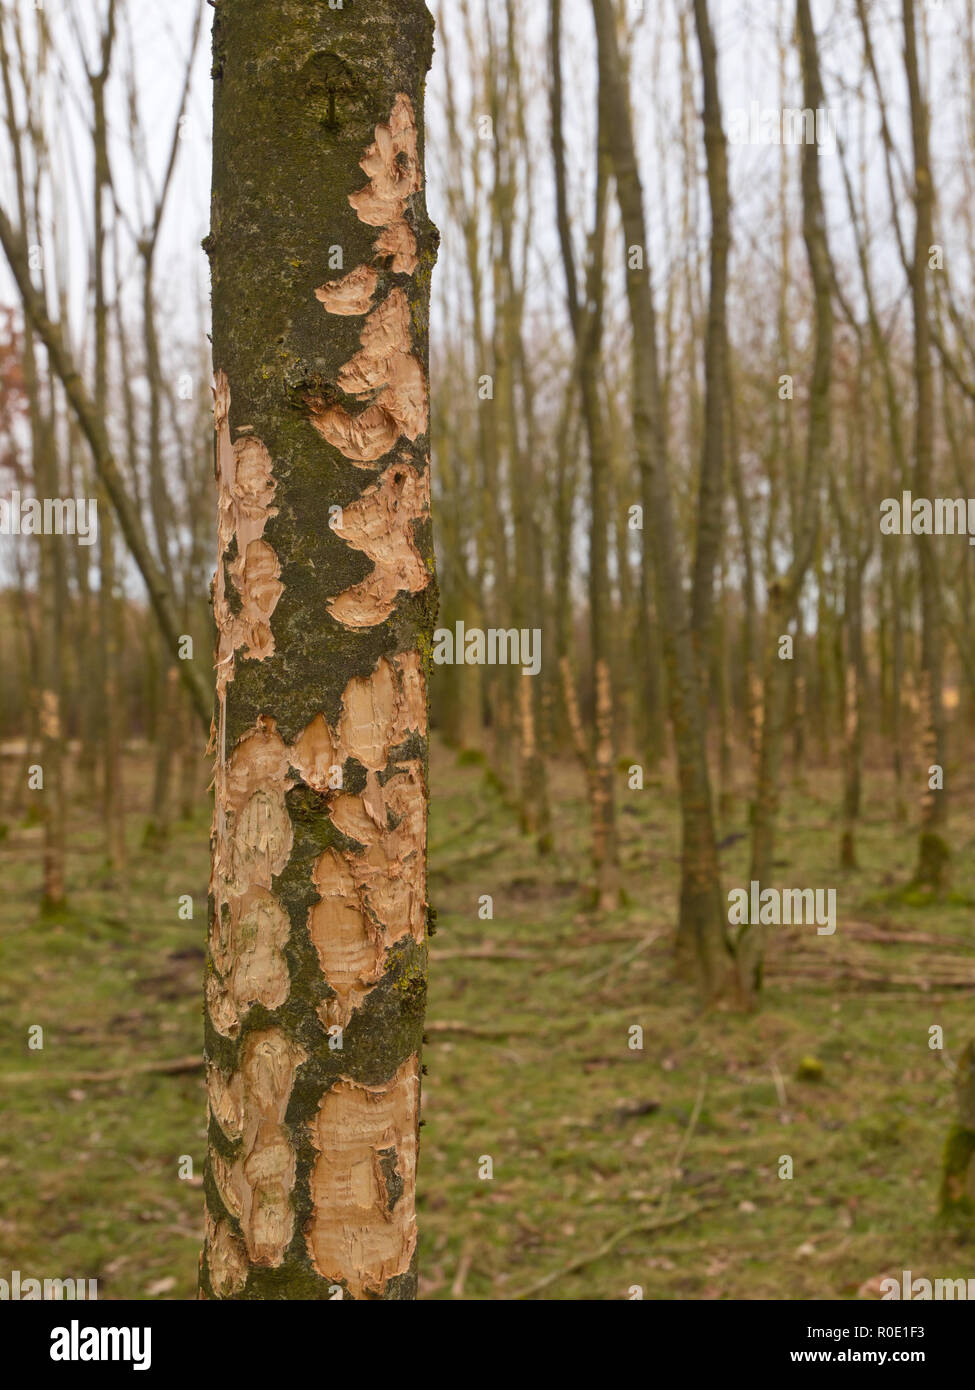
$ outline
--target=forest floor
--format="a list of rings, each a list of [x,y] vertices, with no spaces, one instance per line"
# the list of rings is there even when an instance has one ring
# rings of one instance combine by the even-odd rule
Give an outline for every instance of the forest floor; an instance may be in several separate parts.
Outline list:
[[[868,768],[857,872],[838,872],[840,774],[818,771],[784,797],[777,863],[783,884],[837,888],[837,932],[772,927],[764,1001],[757,1014],[701,1013],[691,988],[673,982],[671,960],[677,884],[676,796],[669,781],[631,792],[620,772],[619,809],[627,906],[608,916],[585,909],[589,833],[582,777],[572,765],[551,768],[556,852],[540,860],[483,770],[439,745],[433,750],[430,895],[440,919],[432,950],[419,1186],[421,1298],[628,1299],[793,1299],[852,1297],[878,1275],[975,1278],[975,1245],[938,1229],[935,1213],[941,1154],[954,1106],[951,1060],[974,1033],[975,787],[955,791],[952,807],[953,897],[934,907],[910,906],[892,896],[913,867],[916,831],[891,822],[892,786]],[[128,869],[122,890],[105,882],[98,813],[83,799],[72,805],[69,862],[70,911],[39,920],[40,828],[14,824],[0,847],[0,1276],[97,1278],[99,1298],[195,1298],[206,1114],[199,1055],[209,816],[175,826],[165,853],[139,849],[146,803],[131,759]],[[748,885],[745,802],[724,829],[724,889]],[[180,920],[177,900],[190,893],[196,918]],[[43,1027],[43,1050],[28,1049],[28,1029]],[[943,1028],[944,1051],[928,1047],[932,1027]],[[173,1060],[184,1070],[149,1070]]]

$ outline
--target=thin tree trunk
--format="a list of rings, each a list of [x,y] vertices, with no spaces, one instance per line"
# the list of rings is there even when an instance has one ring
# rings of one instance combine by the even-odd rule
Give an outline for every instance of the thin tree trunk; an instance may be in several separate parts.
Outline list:
[[[914,196],[916,214],[913,263],[910,276],[914,323],[915,425],[914,495],[925,499],[932,496],[934,449],[933,385],[928,295],[928,260],[933,239],[932,223],[934,196],[928,148],[928,110],[921,92],[917,46],[914,0],[903,0],[904,58],[909,90],[915,189]],[[921,822],[915,884],[937,894],[945,888],[950,854],[944,835],[947,816],[947,789],[931,790],[926,769],[935,764],[944,769],[946,760],[946,724],[943,697],[943,637],[938,565],[932,537],[918,537],[922,622],[921,651],[921,708],[926,762],[921,808]]]
[[[103,755],[102,812],[107,864],[110,873],[118,873],[125,858],[124,823],[121,807],[121,739],[123,724],[120,708],[119,667],[120,654],[116,630],[115,557],[114,527],[104,486],[100,491],[99,566],[99,643],[100,669],[98,676],[102,697],[100,728]],[[94,173],[93,194],[94,337],[95,341],[94,403],[99,418],[108,418],[108,316],[105,288],[105,262],[106,246],[105,205],[111,188],[105,96],[115,38],[115,0],[110,0],[100,47],[100,70],[88,74],[92,97]]]
[[[149,548],[140,516],[128,494],[108,440],[105,423],[96,410],[62,336],[60,326],[49,319],[44,301],[32,285],[26,246],[22,235],[18,235],[4,212],[0,208],[0,239],[24,306],[26,318],[46,347],[51,368],[61,380],[66,396],[90,447],[95,468],[110,498],[127,544],[146,585],[152,609],[170,653],[178,653],[180,632],[171,594]],[[190,693],[198,718],[207,726],[211,716],[211,703],[200,671],[192,661],[179,662],[180,674]]]
[[[702,699],[706,706],[709,681],[711,633],[713,619],[715,575],[720,560],[725,482],[725,419],[727,327],[726,305],[730,235],[730,206],[727,149],[722,123],[715,44],[706,0],[694,0],[694,11],[701,57],[704,95],[703,118],[711,219],[709,299],[705,353],[706,392],[704,430],[698,494],[697,531],[691,602],[691,621],[698,653]]]
[[[805,576],[814,555],[819,533],[819,494],[830,441],[830,386],[832,371],[833,314],[831,297],[833,281],[820,183],[818,146],[810,141],[802,150],[803,231],[813,284],[815,304],[815,336],[805,468],[795,514],[794,555],[788,572],[770,584],[763,661],[763,720],[753,817],[750,879],[770,887],[781,778],[782,749],[789,681],[788,663],[780,657],[779,641],[796,615]],[[811,18],[809,0],[797,0],[797,23],[802,64],[804,106],[817,111],[824,106],[816,37]],[[754,1005],[761,989],[764,953],[764,928],[756,922],[743,926],[738,941],[739,976],[745,997]]]
[[[37,716],[40,739],[40,809],[43,831],[41,911],[58,911],[65,903],[65,810],[61,650],[64,579],[63,547],[58,536],[39,535],[38,702]],[[49,384],[49,407],[43,403],[35,347],[35,324],[25,315],[23,353],[23,376],[29,416],[32,468],[37,498],[59,497],[53,382]],[[0,57],[7,123],[14,154],[14,169],[18,214],[23,232],[36,223],[37,207],[29,208],[20,132],[17,127],[7,47],[0,24]],[[27,118],[28,134],[33,135],[30,112]],[[29,283],[29,268],[23,267]],[[0,220],[9,227],[1,211]]]
[[[968,1042],[957,1065],[956,1086],[956,1115],[946,1141],[942,1166],[942,1178],[939,1199],[939,1214],[943,1222],[969,1232],[975,1227],[975,1042]]]
[[[696,960],[705,997],[713,1000],[725,994],[732,982],[725,905],[721,891],[699,679],[680,567],[669,478],[657,359],[655,314],[649,279],[649,248],[629,104],[622,74],[611,0],[593,0],[598,49],[599,83],[605,99],[608,145],[615,174],[628,266],[626,281],[633,335],[634,380],[633,403],[635,440],[642,483],[644,517],[653,531],[645,540],[654,553],[658,613],[681,789],[682,839],[682,879],[678,938],[679,958]],[[639,248],[643,268],[632,267],[628,248]]]
[[[863,575],[857,540],[854,536],[852,551],[848,551],[846,565],[846,627],[844,765],[843,826],[840,850],[840,864],[843,869],[852,870],[857,868],[855,835],[860,813],[863,739],[862,721],[864,652],[863,647]]]
[[[553,154],[556,167],[558,218],[563,265],[567,270],[569,314],[577,349],[575,359],[589,449],[591,518],[588,586],[595,729],[589,780],[596,904],[603,910],[612,910],[619,905],[619,866],[614,787],[614,760],[610,578],[608,569],[609,465],[606,424],[599,389],[601,366],[605,280],[604,253],[609,169],[607,120],[600,88],[597,143],[596,211],[592,236],[592,250],[586,276],[586,309],[573,297],[577,291],[568,219],[564,204],[564,152],[561,142],[561,108],[556,100],[553,110]],[[554,73],[561,74],[560,41],[561,0],[552,0],[551,38]],[[563,686],[566,679],[563,657]]]
[[[179,737],[178,669],[163,660],[160,664],[157,686],[157,711],[152,793],[149,814],[143,837],[143,844],[147,849],[162,850],[168,844],[172,819],[171,779]]]

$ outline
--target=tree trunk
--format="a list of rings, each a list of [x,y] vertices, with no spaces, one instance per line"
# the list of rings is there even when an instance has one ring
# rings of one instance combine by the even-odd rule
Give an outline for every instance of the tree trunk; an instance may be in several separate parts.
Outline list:
[[[860,542],[857,536],[852,543],[855,548],[847,555],[846,572],[846,631],[845,694],[843,823],[840,848],[840,866],[847,871],[857,869],[856,830],[860,814],[863,752],[863,736],[862,717],[864,669],[863,618],[863,568],[859,553]]]
[[[726,306],[730,236],[730,206],[727,149],[722,123],[716,50],[706,0],[694,0],[694,11],[701,57],[704,95],[703,114],[711,220],[709,297],[705,359],[706,387],[704,428],[698,497],[697,534],[691,603],[693,632],[698,655],[702,701],[707,708],[715,575],[721,552],[725,482],[725,425],[727,322]]]
[[[422,0],[373,0],[368,6],[268,5],[261,0],[220,0],[214,26],[215,119],[211,253],[219,530],[214,606],[218,632],[215,796],[205,1034],[210,1120],[206,1177],[207,1233],[201,1264],[202,1296],[245,1299],[413,1299],[416,1291],[415,1179],[426,966],[427,680],[436,602],[429,509],[428,340],[429,289],[437,242],[423,199],[423,86],[432,51],[432,22]]]
[[[916,220],[911,285],[914,322],[915,430],[914,495],[925,499],[932,497],[934,451],[933,386],[928,299],[928,260],[933,239],[933,187],[928,150],[928,110],[921,92],[915,25],[914,0],[903,0],[904,57],[909,89],[914,167]],[[938,566],[931,536],[918,538],[922,620],[921,653],[922,716],[925,757],[920,833],[915,885],[939,894],[946,884],[949,850],[943,834],[946,820],[946,789],[934,791],[928,787],[928,768],[935,763],[944,769],[946,758],[946,732],[943,699],[943,641]]]
[[[124,725],[121,703],[115,583],[116,570],[114,528],[105,488],[99,488],[99,614],[98,645],[100,668],[97,678],[103,703],[99,722],[104,760],[101,803],[107,866],[110,876],[122,870],[125,856],[124,819],[121,800],[121,742]],[[94,181],[93,186],[93,310],[95,346],[94,405],[100,419],[108,418],[108,312],[105,281],[106,230],[105,211],[111,187],[105,96],[115,38],[115,0],[110,2],[101,39],[100,67],[97,73],[89,73],[93,112]]]
[[[178,671],[175,665],[167,665],[165,651],[160,649],[156,689],[157,712],[152,793],[149,814],[143,836],[143,847],[157,851],[164,850],[168,844],[173,813],[171,790],[172,772],[179,735]]]
[[[940,1217],[946,1223],[972,1231],[975,1227],[975,1042],[968,1042],[958,1065],[956,1084],[957,1109],[955,1120],[949,1132],[944,1151],[939,1206]]]
[[[612,648],[612,621],[608,549],[609,505],[609,458],[606,424],[600,394],[605,281],[604,254],[610,163],[608,154],[604,90],[600,85],[597,127],[597,168],[591,256],[586,270],[585,309],[579,302],[565,194],[565,175],[561,128],[561,2],[553,0],[550,33],[553,68],[553,157],[557,187],[557,217],[567,289],[569,315],[576,347],[574,366],[578,379],[589,453],[591,518],[588,587],[595,732],[592,749],[587,752],[596,905],[603,911],[613,911],[620,903],[619,856],[614,787],[614,730],[611,670]],[[571,664],[564,655],[560,662],[566,700],[575,705],[574,687],[569,687]],[[568,709],[570,723],[576,721],[572,709]]]
[[[37,676],[39,685],[37,709],[42,777],[40,811],[43,828],[41,911],[58,911],[65,903],[65,800],[64,783],[61,639],[64,608],[64,553],[58,537],[43,535],[39,538]],[[34,486],[38,498],[54,498],[59,496],[57,447],[54,433],[55,405],[51,386],[48,411],[41,399],[41,383],[35,351],[35,326],[25,311],[22,365],[24,388],[27,398]],[[8,52],[4,37],[0,32],[0,66],[8,126],[13,150],[16,197],[21,229],[26,238],[30,224],[37,224],[38,208],[28,206],[28,183],[16,121]],[[24,258],[20,268],[29,290],[33,290],[29,265]],[[9,224],[0,210],[0,230],[9,232]],[[9,235],[3,241],[8,254],[12,239]]]
[[[750,879],[768,887],[773,868],[775,834],[780,794],[782,749],[789,683],[789,665],[780,657],[779,640],[796,617],[805,576],[814,556],[819,533],[819,495],[830,443],[830,395],[833,333],[832,292],[833,280],[820,181],[818,147],[810,141],[802,149],[803,232],[814,292],[815,316],[814,349],[805,466],[795,509],[794,552],[789,571],[770,585],[764,646],[763,715],[754,806]],[[817,42],[808,0],[797,0],[797,19],[805,106],[816,111],[824,105]],[[752,922],[742,928],[738,941],[738,967],[742,990],[750,1003],[756,1004],[763,980],[764,928]]]
[[[704,997],[713,1000],[724,994],[731,983],[725,904],[721,891],[699,681],[680,566],[670,486],[657,357],[655,314],[649,279],[649,249],[632,127],[610,0],[593,0],[598,49],[599,82],[606,101],[607,134],[629,263],[629,248],[639,249],[642,268],[629,267],[626,280],[633,335],[634,381],[634,430],[642,483],[643,512],[653,531],[643,542],[653,547],[658,615],[681,790],[682,854],[679,945],[697,964]]]
[[[41,679],[40,704],[41,764],[44,776],[42,798],[44,834],[42,881],[42,911],[58,911],[66,901],[65,866],[66,757],[62,659],[63,618],[67,607],[64,548],[61,537],[46,535],[39,537],[41,547],[39,573]],[[38,402],[39,429],[32,438],[37,497],[54,498],[60,493],[54,418],[55,407],[52,387],[49,412]]]

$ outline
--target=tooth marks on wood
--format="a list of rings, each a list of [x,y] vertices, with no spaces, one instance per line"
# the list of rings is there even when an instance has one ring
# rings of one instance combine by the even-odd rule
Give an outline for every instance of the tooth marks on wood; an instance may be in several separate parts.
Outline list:
[[[355,629],[373,627],[384,621],[393,612],[399,593],[419,593],[430,583],[431,574],[417,548],[413,536],[415,523],[429,515],[429,469],[420,474],[406,461],[397,461],[386,470],[375,485],[369,487],[353,502],[344,508],[341,522],[334,527],[336,534],[373,561],[374,569],[365,579],[329,600],[328,611],[340,624]]]
[[[361,412],[352,416],[339,404],[327,405],[320,397],[307,397],[312,425],[331,444],[357,466],[371,468],[392,450],[402,436],[413,442],[426,431],[428,422],[428,392],[422,364],[412,349],[410,311],[405,292],[397,286],[368,315],[360,335],[360,350],[340,369],[335,383],[339,390],[369,405]],[[339,313],[349,313],[347,296],[343,296]]]
[[[272,891],[272,882],[289,861],[294,837],[284,795],[289,788],[289,751],[270,717],[260,717],[254,728],[241,738],[227,761],[218,761],[214,784],[215,820],[210,888],[214,906],[210,928],[210,967],[207,977],[207,1004],[213,1026],[224,1036],[237,1037],[241,1019],[255,1002],[273,1010],[285,1002],[291,987],[284,950],[290,931],[289,916]]]
[[[269,621],[283,589],[277,555],[262,537],[267,521],[277,513],[272,503],[276,488],[270,455],[261,440],[247,433],[233,443],[229,421],[231,398],[228,377],[220,369],[215,373],[214,418],[217,438],[216,471],[218,494],[218,550],[214,589],[214,613],[218,636],[217,657],[217,691],[221,714],[225,705],[227,683],[233,679],[236,653],[242,647],[246,657],[263,661],[274,652],[274,641]],[[236,612],[232,609],[227,587],[228,574],[237,598]],[[226,557],[234,549],[233,559]]]
[[[422,187],[422,172],[418,156],[416,120],[412,104],[407,94],[399,93],[395,99],[389,123],[375,126],[375,140],[359,163],[370,180],[365,187],[348,197],[361,222],[383,229],[373,247],[378,257],[391,257],[391,270],[412,275],[418,265],[415,235],[404,218],[409,198]]]
[[[319,1154],[310,1179],[314,1210],[304,1234],[314,1267],[327,1280],[342,1280],[355,1298],[381,1291],[389,1279],[408,1270],[417,1241],[413,1204],[400,1200],[404,1192],[414,1190],[419,1097],[419,1067],[416,1055],[407,1059],[388,1082],[368,1087],[343,1077],[322,1097],[317,1114],[310,1124],[312,1141]]]
[[[242,1241],[235,1235],[228,1221],[224,1219],[214,1220],[208,1209],[206,1213],[205,1257],[211,1285],[218,1297],[228,1297],[240,1291],[246,1283],[248,1270],[247,1254]]]
[[[331,796],[329,816],[336,829],[359,848],[349,851],[329,850],[318,859],[313,874],[319,901],[310,909],[308,923],[324,974],[336,997],[322,1006],[324,1025],[344,1024],[382,976],[387,950],[406,934],[423,941],[426,909],[426,804],[422,766],[416,759],[396,760],[391,754],[412,736],[426,734],[426,692],[419,654],[410,650],[391,659],[382,657],[370,677],[353,677],[345,688],[338,723],[333,730],[319,713],[289,748],[278,733],[274,719],[263,717],[238,742],[215,786],[223,834],[215,841],[211,882],[213,905],[206,1004],[215,1030],[225,1037],[238,1037],[241,1020],[255,1002],[273,1011],[286,1001],[291,986],[284,951],[291,931],[288,914],[271,889],[289,861],[294,839],[285,795],[296,783],[296,774],[315,791]],[[360,794],[332,790],[333,771],[351,758],[366,770],[365,786]]]
[[[378,282],[378,271],[364,264],[357,267],[343,278],[325,283],[314,292],[328,313],[343,316],[359,316],[367,313],[371,307]]]
[[[380,278],[375,267],[363,264],[341,279],[324,284],[315,293],[327,312],[341,315],[368,314],[360,335],[360,350],[339,369],[334,385],[339,392],[368,404],[356,415],[319,394],[306,396],[310,420],[317,431],[356,467],[375,468],[404,439],[414,443],[428,427],[428,387],[423,366],[413,347],[410,303],[404,288],[396,286],[373,308]],[[330,615],[348,629],[375,627],[391,616],[400,593],[416,594],[428,586],[431,575],[414,541],[414,524],[429,515],[429,461],[420,473],[406,452],[382,472],[377,482],[344,508],[335,533],[374,562],[372,571],[364,580],[328,600]],[[362,222],[384,229],[374,247],[379,258],[391,258],[391,270],[412,275],[418,265],[415,237],[405,218],[409,200],[422,186],[416,143],[416,123],[409,97],[397,95],[389,123],[376,126],[375,140],[360,163],[371,181],[348,199]]]

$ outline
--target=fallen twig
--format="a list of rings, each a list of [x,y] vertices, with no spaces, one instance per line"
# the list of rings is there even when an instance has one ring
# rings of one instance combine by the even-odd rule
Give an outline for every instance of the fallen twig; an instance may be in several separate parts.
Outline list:
[[[531,1037],[536,1035],[529,1031],[507,1028],[494,1030],[481,1028],[458,1021],[427,1021],[424,1025],[424,1032],[428,1034],[433,1033],[454,1033],[491,1040],[503,1040],[513,1037]]]
[[[463,864],[475,863],[500,853],[510,847],[510,840],[501,840],[445,861],[437,862],[432,859],[429,868],[431,875],[438,874],[443,875]]]
[[[472,1262],[473,1256],[470,1248],[465,1248],[460,1257],[456,1273],[451,1288],[451,1296],[456,1299],[462,1299],[464,1287]]]
[[[635,1223],[620,1230],[594,1251],[579,1257],[565,1266],[543,1277],[517,1294],[512,1295],[513,1299],[523,1299],[611,1253],[622,1241],[633,1235],[644,1234],[680,1224],[696,1215],[718,1207],[721,1203],[709,1203],[699,1205],[685,1212],[663,1219]]]
[[[434,961],[453,959],[520,960],[539,960],[543,953],[511,947],[502,949],[494,949],[489,946],[485,947],[448,949],[443,950],[434,948],[430,950],[430,959]]]
[[[616,958],[607,965],[594,972],[577,982],[578,987],[587,987],[596,980],[609,973],[615,968],[628,963],[644,950],[661,937],[660,931],[654,931],[641,939],[633,949]]]
[[[20,1073],[0,1074],[0,1085],[5,1083],[16,1084],[39,1081],[58,1084],[80,1082],[100,1083],[121,1080],[133,1075],[150,1073],[175,1074],[188,1072],[203,1068],[203,1057],[197,1053],[180,1058],[136,1063],[128,1067],[99,1072],[83,1071],[67,1073],[46,1073],[39,1069]]]

